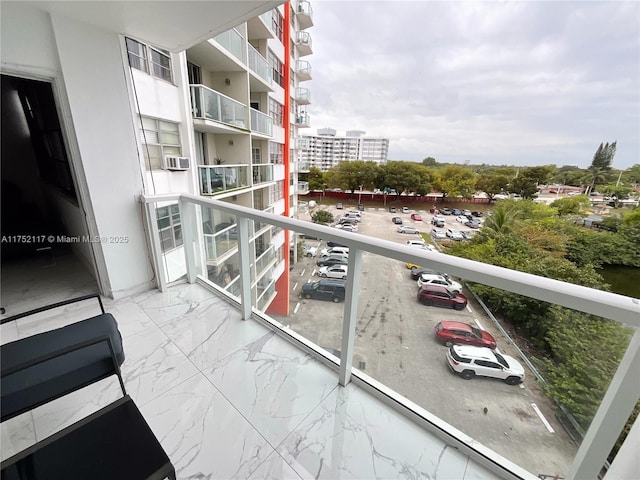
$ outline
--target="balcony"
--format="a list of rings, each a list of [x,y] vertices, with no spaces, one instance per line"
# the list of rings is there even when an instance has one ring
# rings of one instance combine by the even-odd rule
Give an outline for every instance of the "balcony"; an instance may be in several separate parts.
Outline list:
[[[250,76],[250,89],[254,92],[266,92],[273,91],[272,85],[273,81],[272,76],[272,70],[267,61],[250,43],[248,46],[248,66],[250,71],[253,75]]]
[[[298,1],[296,10],[296,14],[300,28],[305,29],[310,28],[313,24],[313,11],[310,2],[302,0],[304,1]]]
[[[295,121],[297,126],[301,127],[302,128],[306,128],[310,127],[310,117],[308,113],[306,112],[299,112],[296,116]]]
[[[259,111],[255,109],[251,108],[250,111],[250,118],[251,132],[263,135],[267,137],[272,137],[272,127],[273,121],[272,117]]]
[[[276,38],[271,28],[273,21],[273,9],[259,16],[251,18],[247,23],[247,36],[249,40],[271,39]]]
[[[192,113],[195,120],[204,120],[200,123],[193,122],[196,130],[212,133],[230,133],[237,129],[241,129],[247,132],[248,120],[248,107],[237,101],[203,85],[190,85]]]
[[[298,31],[296,35],[296,44],[298,48],[299,56],[306,56],[312,54],[312,44],[311,35],[307,32]]]
[[[299,81],[306,81],[312,79],[311,70],[311,65],[308,61],[304,60],[296,60],[296,72]]]
[[[310,139],[307,137],[297,137],[296,140],[295,144],[295,148],[299,150],[306,150],[310,148]]]
[[[311,103],[310,98],[310,90],[306,88],[301,87],[297,87],[295,91],[295,98],[296,102],[300,105],[306,105]]]
[[[250,186],[249,179],[249,165],[212,166],[204,165],[198,165],[201,195],[213,195],[248,187]]]
[[[188,282],[168,286],[159,279],[161,291],[149,291],[116,300],[105,299],[106,310],[114,314],[123,335],[127,359],[122,368],[126,386],[175,465],[179,479],[205,475],[210,478],[304,478],[312,472],[316,478],[366,478],[388,478],[421,477],[467,479],[538,479],[529,473],[352,366],[355,326],[354,307],[361,292],[358,277],[362,253],[398,260],[428,261],[466,278],[610,318],[638,327],[638,306],[621,302],[624,297],[442,255],[435,257],[392,242],[369,238],[199,197],[178,195],[143,198],[147,210],[158,201],[179,201],[183,221]],[[274,291],[273,283],[262,282],[260,296],[250,294],[250,222],[258,221],[310,235],[332,238],[350,247],[350,271],[344,313],[340,358],[310,342],[291,328],[259,312]],[[637,400],[638,336],[636,332],[571,469],[568,479],[595,478],[621,427],[619,420]],[[117,391],[118,384],[108,379],[98,387],[54,408],[23,419],[3,430],[3,455],[7,456],[35,442],[35,436],[47,436],[110,401]],[[219,286],[195,259],[200,244],[193,219],[199,218],[200,208],[235,217],[240,269],[231,268],[236,291]],[[41,306],[39,292],[55,289],[56,285],[76,285],[81,267],[65,266],[73,282],[52,281],[50,268],[40,270],[31,282],[27,299],[23,289],[6,287],[18,275],[3,269],[3,288],[13,296],[4,295],[5,305]],[[84,310],[64,312],[53,320],[54,327],[93,315]],[[36,321],[21,331],[2,328],[3,343],[42,327]],[[636,450],[627,454],[628,465],[638,467]],[[156,250],[160,239],[153,235],[148,238]],[[477,423],[486,417],[480,412]],[[424,338],[417,341],[425,348]]]
[[[224,48],[243,64],[246,64],[245,47],[244,48],[245,41],[238,31],[233,28],[214,37],[214,40]]]
[[[300,195],[305,195],[309,193],[309,182],[305,182],[299,181],[297,185],[297,193]]]
[[[356,318],[363,319],[364,311],[358,311],[371,297],[359,298],[360,293],[368,291],[362,264],[362,254],[367,256],[366,262],[391,262],[398,261],[432,265],[459,277],[535,298],[553,302],[566,308],[614,319],[636,327],[640,319],[638,303],[620,296],[495,267],[446,255],[420,251],[396,243],[336,230],[199,197],[181,195],[181,208],[192,210],[186,218],[199,218],[199,208],[215,210],[222,216],[236,215],[239,258],[236,262],[242,264],[244,257],[250,262],[250,243],[244,244],[243,238],[249,238],[252,221],[274,225],[313,237],[328,238],[350,247],[349,268],[341,341],[321,341],[327,329],[337,332],[341,327],[329,327],[323,323],[313,327],[321,333],[309,336],[298,325],[299,320],[291,317],[284,320],[289,327],[283,327],[282,335],[291,337],[291,341],[317,353],[319,359],[328,358],[321,345],[341,349],[341,362],[338,367],[338,381],[342,386],[354,382],[366,391],[385,392],[379,398],[386,404],[395,406],[447,445],[456,445],[458,453],[469,456],[465,463],[487,467],[492,474],[481,473],[479,477],[504,478],[536,478],[520,467],[447,423],[448,418],[439,418],[379,383],[380,379],[375,367],[367,366],[367,374],[352,367],[352,363],[364,369],[364,363],[357,352],[362,348],[364,324],[358,327],[359,335],[354,339]],[[605,457],[639,395],[634,368],[640,348],[640,336],[636,333],[602,403],[600,411],[596,416],[571,469],[560,471],[570,478],[593,478],[602,465]],[[251,308],[259,309],[254,299],[248,305],[240,300],[256,297],[235,294],[244,318],[252,317]],[[186,265],[194,265],[195,270],[185,272],[189,278],[207,285],[207,273],[196,267],[197,263],[187,259]],[[239,292],[250,291],[253,274],[244,279],[243,271],[250,271],[248,267],[238,269]],[[195,240],[194,253],[197,257],[197,237],[188,238],[189,225],[184,225],[185,245]],[[378,358],[370,356],[367,365],[372,362],[393,363],[391,358],[383,355]],[[481,420],[462,428],[482,432]],[[409,351],[403,352],[404,362],[408,362],[414,347],[405,342]],[[317,305],[326,310],[326,318],[330,318],[329,305],[321,303]],[[515,430],[509,433],[512,442],[517,442],[518,434]],[[279,322],[263,318],[277,328],[282,326]],[[465,478],[462,472],[446,478]],[[393,383],[398,376],[386,377]],[[631,390],[621,385],[636,385]],[[518,445],[513,443],[513,452],[519,449]],[[457,462],[446,462],[449,468]],[[387,354],[392,355],[387,341]],[[395,267],[390,267],[387,271],[392,272]],[[544,469],[534,473],[545,473]],[[416,344],[415,351],[421,350]]]
[[[264,164],[262,165],[253,165],[253,181],[254,185],[256,184],[263,183],[272,182],[274,177],[273,173],[274,169],[274,164]]]

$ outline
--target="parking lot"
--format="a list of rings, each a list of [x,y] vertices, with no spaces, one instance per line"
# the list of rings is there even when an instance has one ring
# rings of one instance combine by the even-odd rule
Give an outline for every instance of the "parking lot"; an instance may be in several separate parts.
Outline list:
[[[417,285],[405,263],[364,252],[355,349],[354,366],[358,368],[515,463],[536,474],[566,474],[577,449],[555,419],[550,402],[542,392],[533,374],[527,370],[524,385],[510,386],[499,380],[483,378],[465,380],[450,371],[445,360],[445,347],[435,341],[433,331],[435,325],[442,320],[458,320],[473,323],[489,331],[496,338],[499,351],[517,358],[497,329],[468,294],[469,304],[465,310],[459,311],[422,305],[416,299]],[[318,280],[316,258],[302,258],[291,271],[291,315],[282,321],[321,347],[340,350],[344,304],[298,298],[302,283]],[[428,233],[431,229],[429,212],[417,210],[422,216],[423,222],[410,221],[410,213],[390,213],[386,210],[369,208],[363,214],[357,235],[371,236],[404,243],[417,235],[398,233],[390,218],[398,215],[408,224]],[[468,230],[449,215],[445,228]],[[531,405],[537,406],[554,431],[550,432]],[[305,241],[319,247],[318,254],[327,244],[316,240]],[[344,211],[329,208],[335,216]]]

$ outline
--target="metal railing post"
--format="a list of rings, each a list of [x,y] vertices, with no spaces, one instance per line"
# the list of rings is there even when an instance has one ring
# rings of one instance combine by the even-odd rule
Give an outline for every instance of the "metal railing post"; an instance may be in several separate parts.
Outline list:
[[[249,218],[237,216],[237,220],[240,267],[241,274],[240,278],[241,296],[241,303],[242,319],[247,321],[251,316],[252,309],[251,292],[250,254],[249,241]]]
[[[357,308],[360,289],[362,254],[362,250],[355,248],[351,248],[349,253],[348,274],[346,285],[346,294],[343,321],[342,336],[339,376],[339,384],[344,387],[350,382],[355,338],[355,330],[357,322]]]
[[[194,230],[196,227],[196,218],[195,205],[185,200],[180,199],[179,204],[182,228],[183,242],[185,255],[186,271],[186,275],[188,283],[192,284],[196,282],[197,276],[195,246],[196,236]]]

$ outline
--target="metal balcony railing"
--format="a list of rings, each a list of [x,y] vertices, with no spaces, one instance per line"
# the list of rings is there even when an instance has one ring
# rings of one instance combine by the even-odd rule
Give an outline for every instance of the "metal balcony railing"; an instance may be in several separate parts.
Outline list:
[[[248,123],[248,107],[245,105],[210,88],[203,85],[191,85],[190,88],[193,118],[204,119],[219,122],[230,126],[247,129]]]
[[[178,202],[181,216],[187,281],[208,284],[237,304],[245,321],[256,316],[299,347],[337,368],[339,384],[344,386],[353,381],[422,426],[501,478],[534,480],[536,476],[496,453],[445,421],[426,411],[378,381],[353,368],[358,304],[362,293],[361,284],[363,272],[363,253],[430,267],[467,280],[624,324],[634,329],[630,342],[573,461],[566,479],[576,480],[597,478],[608,454],[614,445],[640,396],[637,368],[640,363],[640,304],[638,300],[607,292],[422,249],[272,214],[218,200],[186,194],[167,194],[141,197],[146,207],[147,222],[152,232],[150,239],[156,271],[162,271],[162,251],[159,232],[152,227],[157,203]],[[341,354],[338,365],[323,349],[289,328],[260,313],[259,297],[252,288],[252,264],[259,265],[252,260],[250,239],[252,222],[266,223],[308,237],[330,239],[349,248],[348,269],[340,345]],[[209,279],[207,270],[199,260],[206,239],[198,222],[205,210],[223,218],[235,218],[237,250],[234,254],[233,282],[238,282],[234,295],[226,284],[216,289]],[[166,290],[166,280],[160,274],[157,279],[161,291]],[[222,233],[232,235],[230,226],[226,226]]]

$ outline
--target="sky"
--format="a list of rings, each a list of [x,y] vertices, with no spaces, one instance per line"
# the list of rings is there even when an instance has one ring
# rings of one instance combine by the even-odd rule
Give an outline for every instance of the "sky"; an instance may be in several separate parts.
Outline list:
[[[312,36],[313,54],[303,58],[311,63],[313,79],[300,85],[311,90],[311,104],[307,107],[312,127],[301,134],[316,134],[316,129],[330,127],[343,136],[347,130],[364,130],[367,136],[390,138],[389,160],[421,160],[430,156],[439,162],[506,165],[573,165],[588,168],[600,143],[617,141],[617,152],[611,167],[621,169],[640,163],[640,1],[604,2],[517,1],[513,2],[407,1],[313,0],[313,26],[307,30]]]

